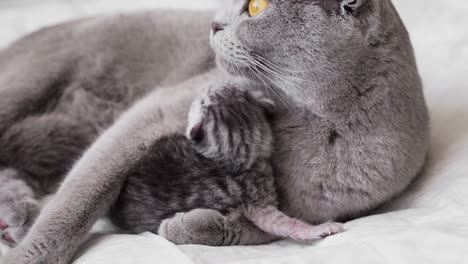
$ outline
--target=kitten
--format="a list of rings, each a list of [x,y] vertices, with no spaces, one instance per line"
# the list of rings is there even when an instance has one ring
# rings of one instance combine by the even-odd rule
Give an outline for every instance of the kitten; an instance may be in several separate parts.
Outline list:
[[[128,177],[119,197],[111,210],[111,220],[118,226],[128,232],[138,233],[146,231],[165,234],[168,221],[162,221],[172,217],[176,214],[202,208],[217,210],[226,214],[242,214],[263,231],[278,237],[286,237],[301,241],[315,240],[343,231],[342,224],[329,223],[319,226],[313,226],[287,216],[276,208],[278,204],[271,161],[273,136],[269,119],[274,111],[275,103],[258,92],[253,93],[236,87],[227,87],[207,93],[193,103],[189,115],[189,124],[186,135],[174,134],[162,137],[151,146],[147,154]]]

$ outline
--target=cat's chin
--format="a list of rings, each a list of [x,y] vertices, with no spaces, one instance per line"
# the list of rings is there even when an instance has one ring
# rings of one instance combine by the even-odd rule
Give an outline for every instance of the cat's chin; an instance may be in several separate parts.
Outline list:
[[[237,65],[226,60],[218,57],[216,61],[219,68],[220,68],[226,72],[227,73],[234,76],[241,76],[244,72],[241,67],[240,65]]]
[[[237,77],[241,77],[253,80],[257,80],[259,76],[255,74],[252,70],[252,69],[247,66],[240,64],[235,64],[228,61],[220,58],[218,57],[216,60],[217,66],[229,75]]]

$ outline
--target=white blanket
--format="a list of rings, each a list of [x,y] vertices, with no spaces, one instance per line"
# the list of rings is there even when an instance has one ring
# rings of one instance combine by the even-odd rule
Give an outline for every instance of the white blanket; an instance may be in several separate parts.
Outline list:
[[[461,0],[394,0],[412,36],[432,117],[432,147],[429,165],[422,177],[408,192],[377,215],[357,220],[346,224],[347,232],[326,239],[313,245],[305,246],[285,241],[264,246],[215,248],[191,245],[178,247],[153,234],[146,233],[138,236],[124,235],[93,235],[83,246],[74,263],[81,264],[96,264],[203,263],[243,263],[289,263],[373,263],[468,263],[468,63],[468,3]],[[157,7],[210,8],[219,0],[102,0],[34,1],[20,0],[0,1],[0,46],[5,45],[20,35],[44,25],[89,14]],[[108,226],[101,222],[96,231]]]

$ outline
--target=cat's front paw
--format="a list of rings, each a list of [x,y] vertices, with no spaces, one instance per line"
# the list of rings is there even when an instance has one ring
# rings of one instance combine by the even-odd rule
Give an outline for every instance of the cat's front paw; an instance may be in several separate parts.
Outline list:
[[[345,231],[344,226],[343,224],[339,223],[331,222],[315,226],[313,226],[311,230],[309,232],[305,233],[297,234],[292,237],[294,240],[304,242],[309,242],[323,239],[329,236],[330,236],[341,233]]]

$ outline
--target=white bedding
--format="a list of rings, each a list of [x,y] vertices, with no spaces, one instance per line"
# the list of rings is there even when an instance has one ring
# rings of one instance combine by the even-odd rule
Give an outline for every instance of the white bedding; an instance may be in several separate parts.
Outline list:
[[[432,117],[432,150],[428,168],[421,178],[408,192],[377,215],[357,220],[346,224],[347,231],[310,246],[303,246],[288,242],[280,242],[265,246],[213,248],[200,246],[176,246],[155,235],[147,233],[138,236],[122,235],[93,235],[82,248],[74,263],[81,264],[96,264],[203,263],[266,263],[270,264],[281,263],[295,264],[304,263],[444,263],[468,263],[468,16],[468,3],[461,0],[394,0],[412,35]],[[22,0],[8,1],[0,0],[0,48],[20,35],[44,25],[89,14],[153,7],[176,7],[205,8],[212,7],[218,0],[95,0],[30,1]],[[104,230],[108,225],[102,221],[95,230]]]

